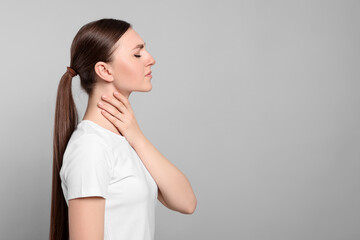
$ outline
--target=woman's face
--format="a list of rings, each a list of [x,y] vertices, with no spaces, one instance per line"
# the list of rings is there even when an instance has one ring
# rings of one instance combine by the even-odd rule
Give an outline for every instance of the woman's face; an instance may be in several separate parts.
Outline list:
[[[152,90],[151,80],[151,76],[146,76],[151,70],[151,66],[155,64],[155,60],[145,48],[145,43],[135,30],[129,28],[122,36],[119,40],[117,44],[119,44],[117,48],[113,54],[113,62],[108,63],[111,67],[114,79],[113,83],[118,90],[127,92],[138,91],[143,92]]]

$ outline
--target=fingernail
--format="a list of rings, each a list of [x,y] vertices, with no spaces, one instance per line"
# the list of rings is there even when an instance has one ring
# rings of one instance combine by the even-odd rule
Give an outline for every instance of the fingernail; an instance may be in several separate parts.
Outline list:
[[[103,103],[101,102],[97,103],[101,106],[103,106]]]
[[[119,93],[118,92],[114,92],[115,95],[119,95]]]

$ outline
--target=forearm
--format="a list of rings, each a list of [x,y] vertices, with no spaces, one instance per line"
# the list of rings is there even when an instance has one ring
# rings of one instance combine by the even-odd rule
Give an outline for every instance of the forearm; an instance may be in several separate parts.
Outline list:
[[[188,213],[192,213],[196,206],[197,202],[196,197],[193,191],[190,183],[184,174],[169,161],[165,156],[161,154],[149,140],[145,136],[141,136],[143,137],[132,146],[154,179],[157,184],[166,203],[170,208],[180,212]]]

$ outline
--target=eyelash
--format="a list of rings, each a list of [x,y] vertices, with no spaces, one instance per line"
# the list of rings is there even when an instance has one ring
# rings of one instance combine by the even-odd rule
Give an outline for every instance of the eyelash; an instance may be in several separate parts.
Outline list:
[[[140,56],[142,55],[135,55],[137,54],[133,55],[138,58],[142,57]]]

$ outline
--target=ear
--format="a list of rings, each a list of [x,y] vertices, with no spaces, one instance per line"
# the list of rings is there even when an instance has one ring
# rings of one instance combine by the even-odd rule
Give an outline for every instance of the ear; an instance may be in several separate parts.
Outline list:
[[[98,76],[102,79],[106,81],[112,82],[114,80],[114,76],[112,74],[112,70],[110,65],[104,62],[100,61],[96,63],[94,67],[94,70]]]

